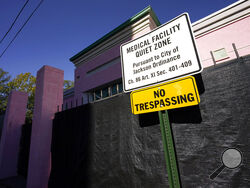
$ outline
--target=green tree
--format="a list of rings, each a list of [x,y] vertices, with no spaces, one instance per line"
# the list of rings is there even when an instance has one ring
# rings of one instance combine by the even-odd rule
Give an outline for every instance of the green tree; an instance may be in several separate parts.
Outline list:
[[[28,101],[26,117],[26,122],[27,122],[31,123],[33,114],[34,106],[35,91],[36,85],[36,77],[32,75],[30,74],[32,73],[22,73],[18,75],[13,79],[10,81],[11,76],[10,78],[9,74],[0,68],[0,113],[4,112],[6,109],[8,96],[12,90],[21,91],[28,93]],[[64,90],[74,87],[74,82],[69,80],[64,80]]]
[[[10,76],[7,71],[6,73],[1,67],[0,70],[0,114],[3,113],[6,109],[7,103],[8,93],[9,95],[8,91],[8,87],[7,84],[9,81],[11,77]]]
[[[64,80],[64,91],[73,87],[74,87],[74,82],[70,80]]]
[[[35,77],[29,73],[22,73],[18,75],[13,80],[9,81],[7,85],[8,89],[8,93],[9,93],[13,90],[20,91],[28,93],[28,102],[27,106],[26,121],[31,123],[33,114],[34,106],[35,88],[36,81],[36,77]]]

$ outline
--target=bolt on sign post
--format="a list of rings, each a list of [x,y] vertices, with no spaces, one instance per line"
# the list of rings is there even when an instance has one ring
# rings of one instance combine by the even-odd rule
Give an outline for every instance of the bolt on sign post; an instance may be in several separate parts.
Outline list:
[[[199,104],[200,100],[195,80],[191,75],[197,74],[202,72],[202,66],[200,62],[195,43],[188,14],[185,13],[160,26],[154,30],[138,38],[121,45],[120,51],[121,53],[122,76],[124,92],[130,92],[132,114],[139,114],[158,111],[162,136],[163,144],[168,175],[169,184],[171,188],[180,188],[181,184],[178,170],[173,137],[167,110],[177,108],[195,105]]]

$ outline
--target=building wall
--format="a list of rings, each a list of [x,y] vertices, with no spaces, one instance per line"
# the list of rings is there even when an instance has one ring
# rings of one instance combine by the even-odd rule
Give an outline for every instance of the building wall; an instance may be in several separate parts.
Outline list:
[[[135,27],[126,28],[127,32],[132,33],[132,35],[114,46],[86,62],[83,63],[77,66],[75,70],[75,99],[80,100],[83,95],[83,93],[98,87],[122,78],[121,68],[120,53],[120,48],[121,44],[134,39],[138,37],[147,33],[153,29],[156,28],[156,24],[154,22],[151,17],[147,16],[146,19],[146,23],[137,23],[134,25],[143,25],[139,32],[134,31],[139,29]],[[91,71],[108,63],[111,62],[111,65],[109,65],[101,70],[96,72],[95,74],[88,75],[87,72]],[[122,33],[117,36],[120,37],[123,33]],[[112,63],[113,60],[117,62]]]
[[[72,102],[72,107],[75,107],[76,106],[76,101],[73,94],[72,96],[71,94],[71,96],[64,98],[63,101],[63,109],[70,108],[71,108],[71,104]],[[77,101],[77,103],[79,103],[80,105],[81,101]],[[60,105],[59,109],[61,109],[62,108]],[[67,104],[67,108],[66,106]]]
[[[207,67],[212,66],[214,65],[210,52],[211,51],[217,50],[221,48],[225,48],[228,54],[229,58],[225,60],[217,62],[215,63],[221,63],[231,59],[237,58],[236,57],[232,44],[233,43],[235,43],[237,49],[240,56],[244,56],[245,55],[250,54],[250,16],[247,16],[216,30],[207,33],[203,35],[196,38],[196,42],[199,55],[204,68]]]
[[[75,69],[75,96],[77,99],[81,98],[83,92],[87,91],[114,80],[121,78],[121,70],[120,63],[112,65],[108,68],[96,73],[89,76],[88,77],[87,72],[92,70],[120,56],[120,45],[116,45],[116,46],[112,48],[104,53],[93,59],[84,64],[81,65]]]
[[[65,111],[56,114],[53,127],[52,160],[52,167],[49,188],[59,187],[68,188],[90,187],[105,188],[165,188],[169,186],[167,175],[160,127],[157,123],[153,126],[146,126],[147,122],[139,115],[133,115],[131,111],[129,94],[126,93],[106,100],[85,105]],[[190,107],[168,110],[174,139],[178,164],[183,188],[203,188],[207,187],[214,188],[249,188],[250,176],[250,167],[249,163],[250,155],[250,88],[250,56],[244,58],[241,62],[234,60],[204,69],[202,75],[205,91],[201,96],[201,102],[197,108]],[[237,169],[224,169],[220,175],[212,181],[209,177],[221,164],[221,155],[224,149],[235,147],[243,153],[243,162]],[[157,112],[151,119],[158,118]]]
[[[204,68],[236,58],[236,55],[232,45],[234,43],[237,49],[239,56],[250,54],[250,28],[249,1],[241,0],[192,24],[197,47],[201,62]],[[120,54],[120,45],[127,41],[132,40],[142,35],[147,33],[157,27],[151,15],[147,15],[133,25],[129,26],[89,51],[73,62],[76,66],[75,73],[75,83],[74,100],[81,101],[83,95],[87,96],[86,92],[96,89],[116,80],[121,79],[122,75],[121,71]],[[223,47],[229,56],[223,60],[214,62],[212,58],[211,51],[215,51]],[[88,103],[88,98],[84,96],[84,103]],[[65,102],[71,100],[71,99],[64,99]],[[94,74],[89,74],[90,71]]]

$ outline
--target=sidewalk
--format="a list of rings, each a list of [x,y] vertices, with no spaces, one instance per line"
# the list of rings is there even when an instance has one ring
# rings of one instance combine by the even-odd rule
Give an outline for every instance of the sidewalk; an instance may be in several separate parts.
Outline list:
[[[17,177],[12,177],[4,179],[1,179],[0,182],[0,188],[26,188],[26,179],[22,176],[15,176]]]

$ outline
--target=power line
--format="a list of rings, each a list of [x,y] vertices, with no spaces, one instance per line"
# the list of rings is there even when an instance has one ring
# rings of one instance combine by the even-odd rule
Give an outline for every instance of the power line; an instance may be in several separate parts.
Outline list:
[[[26,6],[29,1],[30,0],[27,0],[21,9],[13,22],[10,27],[1,40],[0,43],[1,45],[1,43],[5,38],[8,34],[14,25],[18,18],[22,12],[23,10]]]
[[[10,42],[6,48],[5,49],[0,56],[0,58],[1,58],[12,43],[16,38],[21,31],[30,19],[40,6],[43,2],[45,0],[41,0],[34,10],[30,15],[27,20],[26,20],[22,26],[11,41]]]

